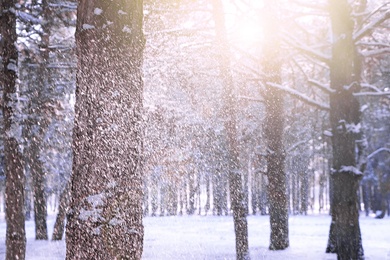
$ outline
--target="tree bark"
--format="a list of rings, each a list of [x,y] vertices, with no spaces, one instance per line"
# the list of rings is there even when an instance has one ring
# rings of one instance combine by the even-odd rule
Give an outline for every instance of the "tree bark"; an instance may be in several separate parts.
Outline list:
[[[18,115],[18,94],[17,89],[18,51],[16,47],[17,39],[16,26],[15,1],[3,0],[0,3],[0,32],[2,37],[1,44],[1,51],[2,61],[0,79],[1,85],[3,85],[3,105],[4,127],[4,146],[5,168],[6,182],[5,197],[7,226],[6,231],[6,259],[25,259],[26,241],[25,225],[24,206],[25,199],[24,194],[25,176],[23,170],[22,159],[21,134],[20,115]]]
[[[30,142],[26,150],[30,173],[32,178],[34,209],[35,231],[37,240],[47,240],[48,238],[47,224],[46,220],[47,216],[47,204],[45,190],[45,175],[43,163],[41,159],[41,150],[45,133],[49,123],[48,120],[49,114],[47,109],[49,100],[47,88],[49,75],[48,74],[46,66],[49,58],[49,21],[50,17],[49,12],[49,6],[47,0],[42,0],[42,15],[45,22],[42,26],[41,40],[39,44],[40,53],[38,59],[37,81],[32,95],[31,96],[29,111],[29,118],[27,122],[27,135]],[[34,5],[39,5],[36,1]]]
[[[264,18],[264,34],[267,39],[263,48],[264,57],[263,70],[265,75],[264,80],[265,86],[265,91],[264,95],[265,103],[266,116],[264,124],[264,136],[267,147],[267,175],[269,183],[268,186],[268,197],[270,206],[269,210],[271,231],[270,243],[269,250],[283,250],[289,246],[288,211],[288,202],[286,182],[285,163],[285,154],[283,142],[284,117],[283,98],[283,93],[279,90],[271,88],[268,83],[281,84],[281,70],[280,49],[278,7],[278,2],[272,1],[267,1],[264,8],[267,12]]]
[[[75,125],[73,135],[73,173],[71,179],[71,201],[67,219],[66,235],[67,239],[66,259],[141,259],[143,247],[142,203],[143,199],[142,174],[143,130],[143,91],[142,68],[144,38],[142,29],[143,17],[143,0],[126,1],[122,0],[107,1],[103,0],[80,0],[78,5],[76,37],[78,64],[75,113]]]
[[[64,232],[66,213],[69,202],[70,182],[69,184],[68,182],[64,189],[61,193],[59,200],[59,204],[58,211],[56,219],[54,226],[52,237],[52,240],[62,240]]]
[[[333,154],[332,175],[331,173],[333,191],[332,202],[332,222],[330,230],[327,252],[335,251],[341,260],[348,259],[364,259],[364,255],[359,224],[358,199],[357,193],[359,185],[359,181],[362,175],[357,168],[355,148],[356,148],[356,139],[360,132],[359,128],[360,120],[360,110],[359,103],[353,95],[353,93],[359,90],[359,84],[360,72],[356,69],[361,65],[356,63],[355,55],[356,49],[352,38],[354,23],[351,17],[351,8],[347,0],[329,0],[329,6],[333,36],[332,55],[332,60],[330,66],[330,87],[335,90],[330,96],[330,121],[332,129],[332,146]]]
[[[220,75],[223,81],[224,90],[223,93],[223,109],[225,120],[224,125],[227,141],[229,187],[231,199],[231,205],[233,212],[233,216],[236,240],[236,259],[239,260],[250,259],[248,240],[247,210],[245,204],[245,200],[242,183],[242,177],[239,168],[239,150],[237,137],[236,116],[236,100],[234,90],[234,85],[230,66],[230,52],[227,39],[222,0],[212,0],[213,12],[216,30],[217,43],[219,48],[219,65]]]

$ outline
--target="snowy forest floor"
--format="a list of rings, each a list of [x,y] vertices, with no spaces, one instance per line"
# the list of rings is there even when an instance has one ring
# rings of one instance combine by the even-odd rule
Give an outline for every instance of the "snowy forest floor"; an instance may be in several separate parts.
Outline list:
[[[144,217],[145,230],[143,259],[149,260],[194,259],[235,259],[235,249],[233,221],[231,216],[195,216],[149,217]],[[269,238],[269,216],[248,216],[250,253],[252,259],[284,259],[321,259],[332,260],[338,258],[334,255],[324,253],[326,245],[331,217],[326,214],[316,214],[305,216],[290,216],[289,220],[290,232],[290,246],[287,250],[273,252],[268,250]],[[366,260],[390,260],[390,216],[380,220],[371,217],[361,216],[360,221]],[[26,260],[54,260],[65,259],[65,241],[34,241],[34,221],[26,221],[27,243]],[[6,225],[4,219],[4,213],[0,213],[0,259],[5,259],[5,241]],[[50,237],[53,227],[55,217],[54,213],[50,213],[48,219],[48,225]]]

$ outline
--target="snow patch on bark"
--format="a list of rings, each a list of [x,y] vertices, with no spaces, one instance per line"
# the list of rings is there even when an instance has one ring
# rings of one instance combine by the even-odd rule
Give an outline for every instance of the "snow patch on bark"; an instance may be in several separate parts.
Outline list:
[[[353,166],[348,166],[342,165],[339,170],[337,170],[333,168],[332,167],[331,172],[332,174],[339,173],[351,173],[358,176],[363,174],[357,167]]]
[[[85,30],[94,29],[95,27],[95,26],[88,24],[83,24],[82,28]]]
[[[94,14],[97,15],[101,15],[103,12],[103,10],[99,8],[95,8],[94,10]]]
[[[352,123],[350,124],[346,124],[346,128],[349,133],[356,133],[356,134],[361,132],[361,125],[360,123],[356,124]]]
[[[101,216],[102,211],[103,211],[102,207],[104,206],[104,201],[106,197],[106,193],[98,193],[100,194],[91,195],[86,198],[86,200],[89,204],[91,208],[91,209],[80,208],[79,220],[80,219],[84,221],[87,221],[88,219],[93,222],[103,222],[101,221],[105,219]]]

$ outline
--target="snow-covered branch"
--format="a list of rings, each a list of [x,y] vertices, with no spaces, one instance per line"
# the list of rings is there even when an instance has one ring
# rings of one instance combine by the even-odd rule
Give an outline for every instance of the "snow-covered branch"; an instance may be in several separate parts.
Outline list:
[[[353,95],[357,97],[366,96],[390,96],[390,91],[386,91],[388,92],[362,92],[354,93]]]
[[[282,85],[276,84],[271,82],[267,82],[266,84],[271,87],[281,90],[290,95],[305,103],[320,109],[328,111],[330,109],[329,105],[321,103],[306,96],[298,91]]]
[[[390,149],[388,148],[380,148],[378,149],[367,156],[368,160],[369,159],[373,157],[377,154],[381,152],[386,152],[390,153]]]
[[[377,87],[374,85],[373,85],[366,83],[361,83],[361,87],[371,89],[375,91],[376,92],[381,92],[381,90]]]
[[[34,24],[43,24],[43,20],[40,19],[28,13],[20,11],[17,11],[17,17],[23,22]]]
[[[77,2],[67,1],[62,1],[64,2],[54,3],[49,3],[50,8],[51,7],[67,9],[72,10],[76,10],[77,8]]]
[[[354,34],[354,41],[356,42],[358,41],[369,34],[376,27],[385,21],[390,18],[390,10],[386,10],[388,11],[383,12],[379,17],[368,24],[364,27],[362,28]]]
[[[366,57],[369,57],[381,55],[385,54],[390,53],[390,47],[386,48],[383,48],[371,50],[361,52],[362,55]]]
[[[306,144],[307,144],[309,140],[304,140],[300,141],[292,145],[292,146],[287,149],[287,153],[288,153],[294,150],[301,145]]]
[[[315,80],[308,80],[308,83],[312,84],[312,85],[317,87],[328,94],[330,94],[335,92],[336,91],[332,89],[327,85]]]

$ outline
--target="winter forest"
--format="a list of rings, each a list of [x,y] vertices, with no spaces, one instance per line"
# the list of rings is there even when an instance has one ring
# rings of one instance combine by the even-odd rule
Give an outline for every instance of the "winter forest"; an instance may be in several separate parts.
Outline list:
[[[0,185],[0,259],[235,259],[239,260],[260,259],[390,259],[390,1],[382,0],[40,0],[0,0],[0,88],[1,92]]]

